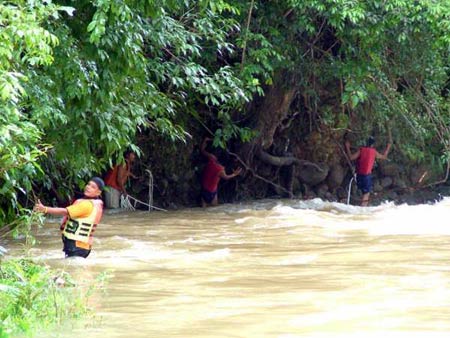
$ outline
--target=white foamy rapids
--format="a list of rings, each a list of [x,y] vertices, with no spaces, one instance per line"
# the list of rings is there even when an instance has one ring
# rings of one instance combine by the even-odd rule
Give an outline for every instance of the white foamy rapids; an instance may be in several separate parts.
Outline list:
[[[111,264],[112,261],[115,267],[123,266],[127,266],[132,262],[139,264],[150,264],[161,266],[178,265],[182,264],[183,266],[188,265],[202,264],[204,262],[212,262],[218,260],[226,259],[230,254],[230,250],[226,248],[207,251],[202,251],[196,252],[189,250],[172,248],[169,246],[158,245],[152,242],[126,239],[120,239],[127,244],[127,248],[108,250],[99,248],[91,254],[90,258],[93,264]]]
[[[401,205],[395,208],[384,210],[374,216],[373,223],[369,230],[370,234],[375,235],[450,235],[450,228],[445,220],[448,219],[448,214],[450,210],[450,200],[446,199],[433,205],[414,205],[416,206]]]
[[[397,206],[392,203],[387,203],[374,207],[366,207],[352,206],[334,202],[327,202],[317,199],[306,201],[293,201],[286,205],[277,205],[272,209],[273,213],[267,218],[276,220],[277,227],[285,227],[294,226],[293,221],[299,226],[307,226],[311,225],[337,231],[364,230],[373,236],[390,235],[450,235],[450,227],[444,222],[450,209],[450,199],[446,198],[440,202],[434,204],[410,205],[405,204]],[[255,222],[255,218],[249,217],[236,219],[236,223],[243,224],[251,221]]]

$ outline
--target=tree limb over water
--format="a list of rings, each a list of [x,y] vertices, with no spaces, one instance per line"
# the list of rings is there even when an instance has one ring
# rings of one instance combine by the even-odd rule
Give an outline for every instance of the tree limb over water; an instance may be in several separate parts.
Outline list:
[[[305,160],[301,160],[295,157],[291,156],[278,156],[272,155],[265,151],[261,149],[257,153],[257,157],[262,161],[267,164],[278,166],[300,165],[301,166],[311,166],[315,168],[322,173],[323,169],[319,166],[312,162]]]

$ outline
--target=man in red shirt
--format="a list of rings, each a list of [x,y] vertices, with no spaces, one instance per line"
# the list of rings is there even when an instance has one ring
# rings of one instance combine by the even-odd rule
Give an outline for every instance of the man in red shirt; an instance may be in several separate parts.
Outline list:
[[[133,151],[129,150],[124,153],[125,162],[117,165],[110,169],[107,173],[105,177],[105,183],[108,188],[105,191],[105,203],[106,207],[114,209],[120,207],[120,198],[121,194],[128,195],[125,187],[129,177],[136,178],[136,177],[131,171],[136,155]]]
[[[209,138],[205,138],[202,143],[200,148],[201,152],[204,156],[208,158],[208,162],[205,167],[203,172],[202,179],[202,190],[201,197],[202,207],[206,207],[208,205],[214,206],[218,205],[218,186],[220,179],[228,180],[237,176],[241,173],[242,169],[240,168],[234,170],[231,174],[227,175],[224,168],[218,161],[216,156],[210,152],[206,151],[207,142],[212,140]]]
[[[368,139],[365,147],[361,147],[358,151],[352,154],[350,148],[350,143],[348,140],[345,142],[345,146],[348,157],[352,160],[356,160],[357,186],[361,190],[362,194],[361,206],[367,206],[369,201],[370,193],[372,190],[372,177],[371,173],[376,159],[386,160],[391,147],[389,142],[385,150],[381,155],[374,147],[375,140],[372,136]]]

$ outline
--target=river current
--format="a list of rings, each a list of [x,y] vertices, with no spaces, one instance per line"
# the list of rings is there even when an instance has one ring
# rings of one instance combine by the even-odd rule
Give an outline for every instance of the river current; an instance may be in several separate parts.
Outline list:
[[[87,259],[63,259],[58,224],[51,222],[35,232],[39,242],[32,250],[32,255],[50,265],[73,273],[82,281],[90,282],[100,273],[108,271],[110,278],[103,293],[93,297],[92,305],[96,316],[87,323],[68,324],[51,334],[46,333],[41,337],[89,337],[221,338],[372,337],[450,337],[450,225],[448,221],[450,198],[434,204],[412,206],[387,203],[380,206],[363,208],[313,199],[308,201],[284,200],[266,200],[236,205],[224,205],[206,209],[196,208],[165,212],[150,212],[141,211],[105,214],[96,232],[93,251]],[[9,243],[10,254],[19,255],[19,243]]]

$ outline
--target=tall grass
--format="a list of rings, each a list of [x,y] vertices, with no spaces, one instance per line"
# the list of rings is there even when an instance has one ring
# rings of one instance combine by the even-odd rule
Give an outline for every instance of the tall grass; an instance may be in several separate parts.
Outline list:
[[[93,288],[100,284],[96,284],[87,289],[78,287],[68,273],[51,269],[47,266],[25,258],[0,261],[0,338],[5,338],[17,335],[33,336],[37,331],[50,328],[52,325],[59,324],[64,320],[82,317],[89,313],[88,300]]]
[[[51,268],[43,262],[38,262],[29,257],[30,250],[36,243],[33,228],[42,226],[45,220],[42,214],[36,213],[31,210],[21,209],[21,212],[13,223],[0,228],[0,239],[7,237],[19,239],[23,242],[23,257],[19,258],[10,257],[6,258],[7,248],[0,246],[0,338],[6,338],[20,336],[34,336],[38,331],[50,329],[66,320],[82,318],[93,313],[88,304],[90,298],[96,289],[103,288],[104,284],[108,277],[108,272],[104,272],[95,278],[83,281],[83,286],[73,279],[66,271]]]

